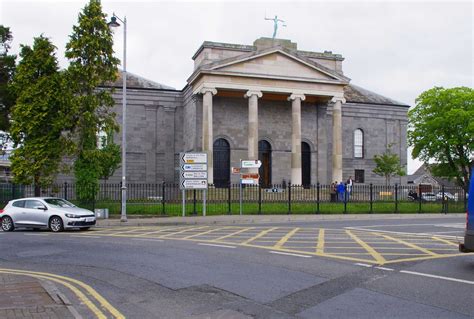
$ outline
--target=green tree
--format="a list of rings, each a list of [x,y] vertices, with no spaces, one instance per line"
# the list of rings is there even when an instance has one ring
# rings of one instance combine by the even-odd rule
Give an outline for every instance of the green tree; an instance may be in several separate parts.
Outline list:
[[[422,93],[416,100],[416,106],[409,113],[410,128],[408,134],[409,145],[413,147],[412,156],[417,157],[426,163],[433,162],[430,166],[430,170],[433,175],[454,180],[467,191],[470,175],[470,168],[474,162],[474,89],[466,87],[460,87],[447,89],[440,87],[436,87]]]
[[[14,180],[18,183],[28,184],[35,183],[35,195],[40,196],[40,188],[49,185],[60,170],[63,156],[67,155],[71,145],[64,132],[64,128],[68,126],[67,122],[69,106],[68,87],[62,73],[60,73],[55,53],[56,47],[46,38],[41,36],[34,39],[33,47],[27,46],[21,46],[20,59],[16,73],[13,79],[11,87],[17,98],[15,104],[12,108],[10,132],[13,140],[18,147],[14,151],[11,158]]]
[[[73,32],[66,46],[66,56],[69,60],[68,74],[75,96],[71,121],[73,125],[73,133],[75,138],[77,157],[74,164],[74,171],[79,189],[87,189],[82,199],[91,199],[97,189],[99,179],[103,173],[102,160],[109,149],[101,150],[97,149],[97,134],[100,129],[107,131],[116,131],[118,128],[112,108],[114,104],[110,89],[98,88],[102,85],[116,79],[118,71],[117,67],[119,60],[113,56],[113,35],[106,22],[106,16],[102,11],[101,2],[97,0],[90,0],[78,17],[78,24],[73,27]]]
[[[13,39],[12,34],[9,28],[2,25],[0,25],[0,130],[7,131],[9,128],[9,115],[11,107],[14,103],[15,98],[11,89],[9,89],[9,85],[14,75],[16,63],[16,56],[8,54]]]
[[[377,175],[385,177],[386,182],[386,186],[390,185],[390,180],[392,176],[402,176],[406,175],[404,167],[400,164],[400,160],[397,154],[392,153],[390,149],[392,145],[389,145],[385,152],[379,155],[375,155],[373,158],[376,164],[376,168],[372,171]]]

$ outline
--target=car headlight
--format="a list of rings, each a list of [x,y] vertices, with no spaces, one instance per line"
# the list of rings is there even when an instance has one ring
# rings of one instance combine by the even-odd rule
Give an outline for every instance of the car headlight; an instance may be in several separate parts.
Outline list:
[[[81,216],[73,214],[67,213],[64,215],[69,218],[81,218]]]

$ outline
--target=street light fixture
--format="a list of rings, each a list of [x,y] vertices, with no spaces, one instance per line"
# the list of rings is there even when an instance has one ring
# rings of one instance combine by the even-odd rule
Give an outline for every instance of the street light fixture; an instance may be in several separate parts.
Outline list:
[[[122,20],[113,13],[111,20],[108,24],[109,27],[118,27],[121,25],[116,21],[119,20],[123,25],[124,29],[123,56],[123,65],[122,78],[123,82],[122,99],[122,183],[121,190],[122,194],[121,203],[121,222],[127,222],[126,207],[126,199],[127,201],[126,192],[127,189],[126,184],[126,103],[127,105],[126,96],[126,79],[127,75],[126,66],[126,37],[127,23],[126,17]]]

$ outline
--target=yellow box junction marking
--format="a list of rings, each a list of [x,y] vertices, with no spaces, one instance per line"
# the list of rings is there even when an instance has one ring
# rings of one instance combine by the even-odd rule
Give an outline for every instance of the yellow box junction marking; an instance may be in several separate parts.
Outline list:
[[[370,253],[377,263],[382,264],[383,264],[387,261],[386,260],[383,256],[370,246],[366,243],[360,239],[354,234],[349,230],[346,230],[346,233],[360,245],[369,253]]]
[[[316,253],[321,255],[324,254],[325,236],[325,229],[321,228],[320,230],[319,228],[318,241],[317,239]]]
[[[399,243],[407,246],[425,253],[425,254],[433,256],[436,256],[439,255],[429,250],[414,244],[394,237],[379,233],[374,233],[374,234]]]
[[[282,247],[293,235],[297,233],[300,228],[295,228],[289,232],[278,241],[278,242],[272,247],[277,249],[282,248]]]
[[[156,238],[228,244],[275,250],[285,252],[303,254],[376,264],[380,264],[448,257],[459,255],[454,247],[456,244],[447,239],[416,234],[411,235],[407,234],[400,235],[386,234],[374,230],[368,231],[338,229],[255,226],[251,227],[239,226],[203,226],[190,225],[186,226],[172,226],[160,228],[151,226],[143,227],[119,227],[102,232],[93,231],[90,235],[111,236],[122,237]],[[388,260],[384,257],[398,256],[401,258]],[[448,254],[448,250],[452,250],[454,254]],[[409,250],[414,250],[419,253],[415,254]]]
[[[40,279],[53,281],[64,286],[72,291],[94,314],[97,318],[104,319],[108,318],[82,291],[72,284],[75,284],[86,290],[88,294],[96,300],[100,304],[102,308],[109,312],[114,318],[125,319],[125,316],[122,314],[90,286],[82,282],[75,279],[50,273],[27,271],[21,270],[0,268],[0,273],[28,276]]]
[[[240,244],[243,245],[248,245],[250,242],[255,241],[255,240],[264,236],[270,232],[274,230],[278,229],[278,227],[275,227],[268,229],[260,232],[260,233],[253,237],[247,240]]]

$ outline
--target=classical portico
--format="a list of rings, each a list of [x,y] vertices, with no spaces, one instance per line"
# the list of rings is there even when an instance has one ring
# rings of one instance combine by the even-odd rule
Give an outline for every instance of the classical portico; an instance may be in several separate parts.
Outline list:
[[[217,59],[213,62],[207,63],[206,58],[212,58],[214,52],[203,46],[193,58],[201,64],[196,64],[195,71],[188,80],[189,85],[193,87],[193,94],[202,94],[202,151],[208,152],[211,171],[213,150],[214,137],[216,133],[213,126],[213,100],[217,97],[240,97],[248,100],[247,133],[247,151],[244,159],[258,159],[259,153],[259,124],[262,120],[259,116],[259,105],[261,101],[285,100],[291,111],[291,116],[280,125],[291,125],[291,161],[287,169],[290,173],[288,177],[292,183],[298,185],[302,184],[302,157],[301,148],[302,138],[301,109],[307,107],[315,107],[314,103],[305,105],[304,101],[323,101],[332,105],[333,119],[332,142],[332,180],[342,180],[342,152],[341,109],[344,102],[344,86],[348,84],[349,79],[343,75],[312,59],[299,54],[291,48],[294,44],[287,40],[277,40],[260,39],[255,42],[255,50],[249,53],[245,52],[229,52],[229,48],[222,50],[221,54],[231,54],[230,58]],[[207,177],[210,184],[214,182],[212,172]]]

